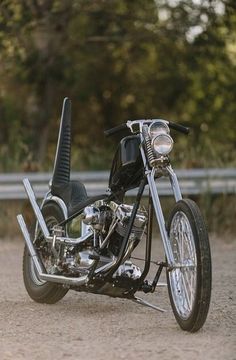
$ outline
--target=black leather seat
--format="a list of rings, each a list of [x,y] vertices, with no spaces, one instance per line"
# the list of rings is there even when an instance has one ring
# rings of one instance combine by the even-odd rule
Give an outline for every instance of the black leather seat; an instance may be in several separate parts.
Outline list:
[[[79,181],[71,181],[68,183],[62,184],[58,184],[52,183],[51,192],[51,194],[60,198],[64,201],[67,207],[68,211],[68,216],[70,216],[74,214],[80,206],[80,204],[85,202],[88,198],[86,189],[83,183]]]

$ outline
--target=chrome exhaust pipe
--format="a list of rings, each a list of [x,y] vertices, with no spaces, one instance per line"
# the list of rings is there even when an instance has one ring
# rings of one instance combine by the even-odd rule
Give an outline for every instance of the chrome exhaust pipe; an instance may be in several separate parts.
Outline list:
[[[62,284],[70,286],[79,286],[86,285],[89,280],[88,275],[75,278],[71,278],[63,276],[57,275],[41,274],[40,279],[46,281]]]
[[[29,181],[29,179],[25,178],[24,180],[23,178],[23,183],[24,187],[29,199],[34,212],[39,224],[43,234],[45,238],[49,237],[50,234],[40,209],[37,203],[34,192],[31,185]]]
[[[63,276],[57,275],[51,275],[44,272],[43,266],[39,257],[38,256],[34,246],[32,242],[26,225],[23,217],[21,214],[16,216],[23,235],[29,252],[34,264],[39,277],[39,279],[46,281],[72,286],[79,286],[86,285],[89,280],[88,275],[75,278],[71,278]]]
[[[35,266],[36,270],[37,271],[39,276],[44,273],[43,266],[40,259],[37,254],[34,247],[33,243],[31,242],[30,235],[27,228],[26,224],[22,215],[17,215],[17,219],[23,235],[29,252],[31,256]]]
[[[60,242],[60,243],[73,246],[81,244],[91,237],[93,234],[93,232],[92,231],[88,231],[87,233],[79,238],[70,238],[57,236],[56,239],[56,241]],[[46,240],[48,243],[52,243],[54,238],[53,236],[50,236],[46,238]]]
[[[32,187],[29,180],[27,178],[23,179],[23,183],[24,187],[29,199],[35,215],[43,234],[45,239],[49,242],[53,242],[53,236],[50,236],[50,234],[40,208],[36,200],[36,198]],[[65,237],[57,237],[57,241],[60,241],[61,243],[65,243],[65,244],[74,246],[82,243],[88,239],[92,234],[92,230],[89,230],[86,234],[77,239],[72,239]]]

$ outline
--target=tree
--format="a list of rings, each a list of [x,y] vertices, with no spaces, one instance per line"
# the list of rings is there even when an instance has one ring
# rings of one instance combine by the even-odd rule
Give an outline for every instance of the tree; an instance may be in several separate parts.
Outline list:
[[[194,131],[190,138],[176,137],[175,158],[180,166],[194,166],[235,164],[235,132],[231,131],[235,114],[235,22],[235,1],[205,0],[198,2],[192,1],[142,0],[130,1],[54,0],[3,0],[0,5],[0,72],[1,78],[0,109],[1,169],[51,169],[55,151],[61,105],[64,96],[72,97],[73,131],[73,168],[108,168],[112,154],[106,149],[115,145],[110,142],[104,143],[103,130],[130,119],[150,117],[171,119],[192,126]]]

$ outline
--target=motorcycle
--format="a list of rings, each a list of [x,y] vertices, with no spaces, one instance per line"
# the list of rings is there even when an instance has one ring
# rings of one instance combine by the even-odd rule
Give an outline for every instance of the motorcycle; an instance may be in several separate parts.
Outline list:
[[[173,147],[173,140],[170,134],[170,129],[186,134],[190,131],[183,125],[160,119],[147,119],[130,121],[105,131],[106,137],[127,130],[129,134],[121,139],[115,154],[111,169],[107,193],[96,196],[88,197],[85,186],[81,181],[70,181],[71,133],[71,101],[66,97],[63,104],[57,148],[52,179],[40,207],[37,203],[33,189],[28,179],[22,181],[36,218],[36,224],[32,232],[28,230],[22,214],[17,216],[18,222],[26,243],[23,258],[23,275],[25,287],[30,297],[36,302],[52,304],[63,298],[69,289],[78,291],[124,298],[163,312],[164,310],[137,296],[136,292],[153,293],[159,284],[162,271],[165,267],[169,297],[172,309],[178,324],[185,331],[196,332],[202,327],[206,319],[209,307],[211,294],[211,256],[207,230],[200,211],[196,203],[189,199],[183,199],[176,175],[171,166],[169,155]],[[175,201],[167,221],[165,221],[158,193],[158,181],[163,176],[169,178]],[[151,257],[152,251],[152,222],[154,215],[159,226],[165,257],[162,261],[153,262]],[[133,263],[133,251],[145,240],[145,248],[144,265],[142,269]],[[124,197],[128,190],[138,188],[134,204],[124,204]],[[140,205],[146,185],[148,189],[148,204],[146,210]],[[152,262],[157,266],[155,275],[152,281],[146,279]]]

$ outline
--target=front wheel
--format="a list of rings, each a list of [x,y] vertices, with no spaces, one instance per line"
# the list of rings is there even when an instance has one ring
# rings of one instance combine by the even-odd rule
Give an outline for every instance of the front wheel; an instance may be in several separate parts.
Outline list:
[[[177,202],[170,215],[167,226],[168,233],[175,261],[177,265],[174,269],[167,271],[167,279],[168,289],[171,305],[176,319],[181,328],[186,331],[195,332],[199,330],[203,325],[206,319],[209,309],[211,293],[211,256],[207,230],[200,211],[196,203],[188,199]]]

